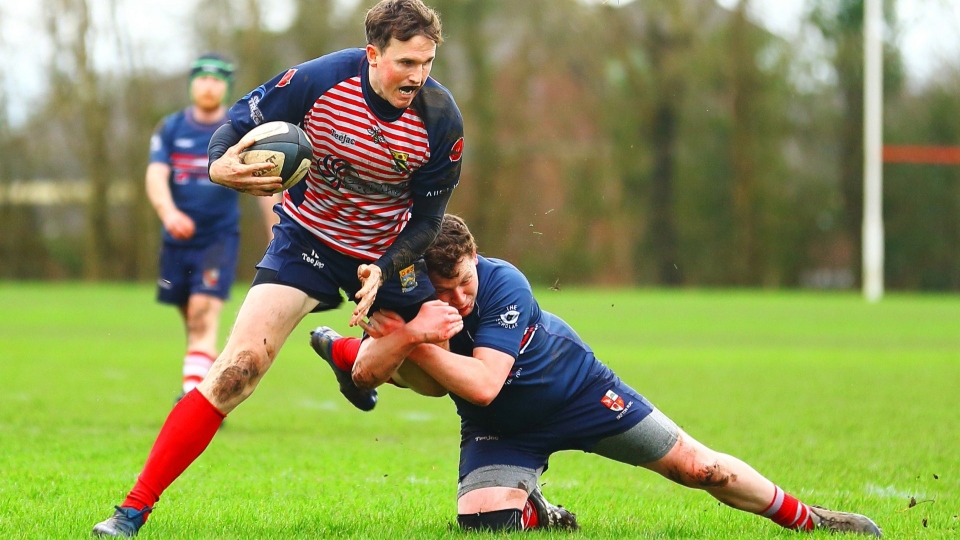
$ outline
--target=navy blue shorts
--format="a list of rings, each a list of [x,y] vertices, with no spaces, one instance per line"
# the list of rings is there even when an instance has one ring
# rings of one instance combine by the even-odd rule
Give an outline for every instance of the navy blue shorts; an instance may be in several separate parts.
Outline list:
[[[253,283],[277,283],[293,287],[320,301],[314,312],[337,308],[342,301],[341,290],[345,292],[350,300],[355,301],[355,294],[362,287],[356,273],[358,266],[372,262],[345,255],[329,247],[287,216],[281,214],[281,222],[273,228],[274,237],[261,261],[257,264],[258,274]],[[396,311],[407,320],[415,316],[420,305],[435,297],[435,291],[428,279],[424,260],[420,258],[414,264],[395,275],[385,276],[370,312],[382,309]]]
[[[184,247],[165,243],[161,249],[159,262],[160,274],[158,281],[157,298],[161,303],[171,304],[181,306],[186,305],[190,296],[194,294],[204,294],[225,300],[229,298],[230,289],[234,282],[239,248],[239,235],[234,233],[222,236],[210,245],[199,247]]]
[[[461,421],[461,448],[459,470],[460,482],[468,473],[483,467],[503,465],[546,470],[550,455],[560,450],[580,450],[589,453],[599,441],[622,433],[634,427],[650,414],[654,408],[652,404],[613,373],[608,371],[608,375],[596,379],[562,409],[544,420],[540,426],[517,434],[505,435],[484,428],[468,420]]]

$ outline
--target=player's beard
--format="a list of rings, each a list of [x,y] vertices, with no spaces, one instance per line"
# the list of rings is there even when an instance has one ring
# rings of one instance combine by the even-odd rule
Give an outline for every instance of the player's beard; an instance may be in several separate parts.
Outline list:
[[[222,100],[218,99],[218,97],[210,93],[205,93],[198,96],[194,104],[200,112],[207,114],[214,114],[222,105]]]

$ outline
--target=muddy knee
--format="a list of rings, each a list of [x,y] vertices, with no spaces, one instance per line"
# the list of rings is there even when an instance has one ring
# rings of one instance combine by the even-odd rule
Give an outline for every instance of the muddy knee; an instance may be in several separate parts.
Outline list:
[[[709,463],[698,463],[695,467],[691,479],[695,487],[700,487],[705,489],[726,487],[729,483],[736,480],[736,475],[733,474],[717,460]]]
[[[212,389],[215,399],[221,403],[228,403],[245,399],[252,392],[260,378],[264,361],[254,353],[249,351],[242,351],[233,358],[229,360],[227,365],[217,376]]]
[[[693,488],[706,489],[722,488],[736,480],[736,475],[732,473],[717,460],[707,461],[691,460],[682,466],[671,470],[669,476],[674,481],[682,485]]]

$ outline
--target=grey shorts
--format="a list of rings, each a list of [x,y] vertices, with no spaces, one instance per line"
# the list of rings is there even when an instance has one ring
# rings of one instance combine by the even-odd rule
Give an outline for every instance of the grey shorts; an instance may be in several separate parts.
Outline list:
[[[622,433],[600,440],[589,452],[617,461],[631,465],[638,466],[657,461],[666,455],[675,445],[679,436],[679,427],[658,409],[654,408],[652,412],[632,428]],[[528,495],[537,484],[544,468],[535,469],[516,465],[489,465],[475,469],[462,478],[458,486],[458,498],[474,490],[491,487],[506,487],[526,490]]]

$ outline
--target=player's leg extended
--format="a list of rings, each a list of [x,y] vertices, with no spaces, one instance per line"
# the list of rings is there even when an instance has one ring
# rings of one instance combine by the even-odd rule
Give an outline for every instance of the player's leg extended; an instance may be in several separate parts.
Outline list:
[[[296,326],[316,305],[317,301],[298,289],[278,284],[260,284],[252,287],[242,305],[225,347],[205,379],[197,388],[214,406],[225,414],[230,412],[250,395],[273,362],[281,347]]]
[[[623,462],[644,467],[684,486],[704,490],[720,501],[734,508],[767,517],[782,527],[799,530],[810,530],[820,527],[836,531],[880,535],[880,530],[870,519],[860,515],[836,512],[808,506],[785,492],[746,463],[730,455],[714,451],[689,436],[658,410],[654,409],[646,418],[625,433],[602,440],[594,447],[593,452]]]
[[[186,305],[181,307],[187,338],[187,346],[183,366],[183,395],[192,390],[205,378],[218,354],[216,342],[218,337],[219,327],[219,321],[223,306],[223,301],[219,298],[205,294],[193,294]]]
[[[817,507],[808,506],[786,492],[739,459],[710,449],[680,430],[677,443],[669,453],[658,461],[644,466],[685,486],[703,489],[722,502],[732,507],[766,517],[783,527],[797,530],[828,529],[834,532],[849,532],[877,536],[881,536],[881,530],[869,518],[856,514],[832,511]]]
[[[240,309],[237,320],[226,346],[202,383],[182,399],[168,415],[135,486],[114,515],[94,528],[94,534],[101,536],[132,536],[136,534],[162,493],[207,447],[226,415],[250,395],[271,365],[283,343],[302,318],[313,309],[317,302],[298,289],[272,284],[260,284],[251,288]]]

